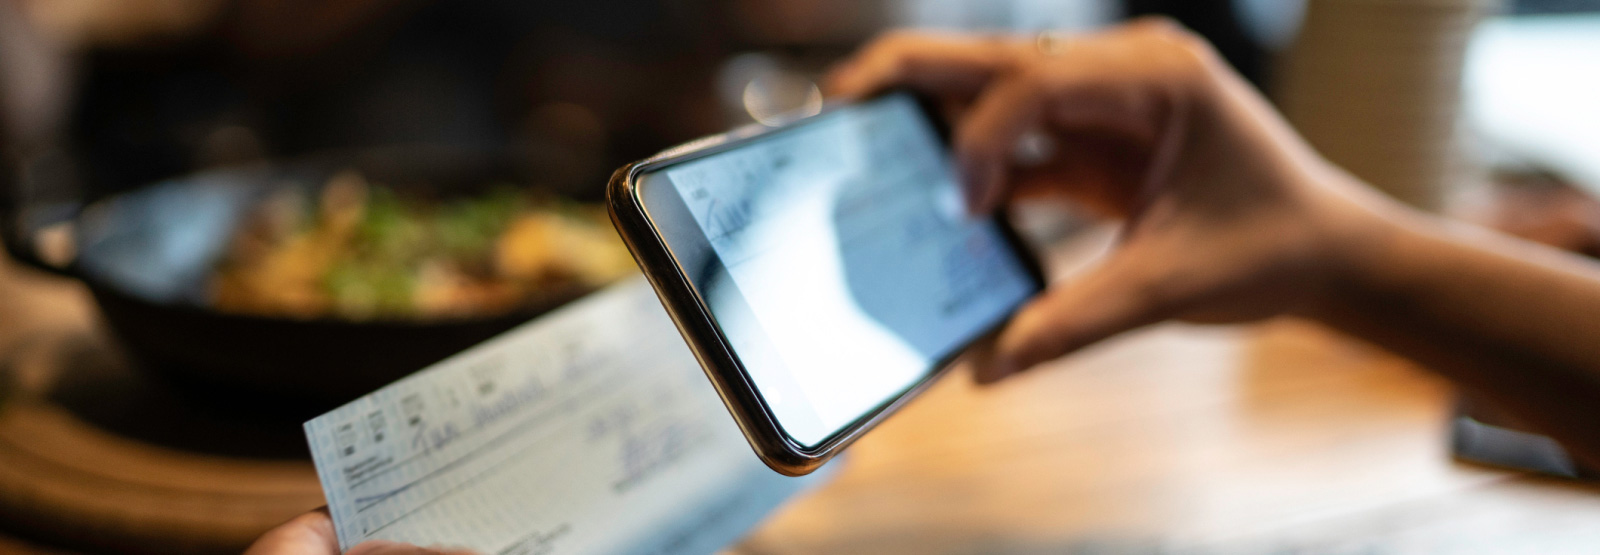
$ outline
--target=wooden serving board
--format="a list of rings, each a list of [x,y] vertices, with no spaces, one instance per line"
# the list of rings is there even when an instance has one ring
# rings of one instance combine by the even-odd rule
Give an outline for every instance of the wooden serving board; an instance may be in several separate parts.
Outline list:
[[[45,544],[67,551],[134,553],[237,553],[267,529],[324,502],[297,423],[256,419],[197,406],[127,367],[95,324],[86,296],[77,288],[0,265],[0,374],[0,536],[0,552],[56,551]]]

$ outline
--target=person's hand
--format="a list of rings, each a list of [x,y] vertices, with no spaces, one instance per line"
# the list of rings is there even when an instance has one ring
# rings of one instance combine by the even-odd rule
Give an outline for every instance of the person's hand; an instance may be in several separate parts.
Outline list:
[[[1164,20],[1146,20],[1090,35],[1071,37],[983,37],[895,33],[876,41],[829,75],[830,94],[855,99],[893,88],[909,88],[942,104],[952,125],[952,141],[973,213],[989,213],[1020,194],[1065,197],[1125,221],[1119,245],[1096,267],[1068,282],[1056,284],[1021,310],[992,344],[974,353],[977,379],[989,382],[1124,331],[1171,318],[1213,322],[1245,321],[1298,310],[1313,310],[1343,267],[1353,265],[1385,231],[1391,205],[1316,155],[1246,82],[1233,73],[1203,41]],[[1018,156],[1018,146],[1036,137],[1033,157]],[[1040,153],[1040,142],[1055,146]]]
[[[325,507],[301,515],[267,532],[246,550],[245,555],[340,555],[338,541],[330,515]],[[346,555],[466,555],[472,552],[434,548],[427,548],[387,541],[375,540],[359,544],[350,550]]]

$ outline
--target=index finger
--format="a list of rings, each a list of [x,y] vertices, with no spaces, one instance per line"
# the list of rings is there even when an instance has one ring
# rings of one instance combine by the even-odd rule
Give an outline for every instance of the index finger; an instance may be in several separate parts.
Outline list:
[[[1017,59],[1015,42],[999,37],[909,32],[893,32],[875,40],[831,71],[826,81],[829,95],[856,100],[891,88],[906,87],[933,97],[971,97],[993,76],[1014,66]]]

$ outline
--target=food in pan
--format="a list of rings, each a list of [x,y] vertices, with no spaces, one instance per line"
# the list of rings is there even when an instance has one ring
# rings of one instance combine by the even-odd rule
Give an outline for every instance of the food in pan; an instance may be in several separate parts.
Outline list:
[[[367,181],[360,173],[348,171],[333,176],[317,194],[291,188],[279,191],[262,203],[239,228],[211,278],[211,292],[216,308],[230,312],[280,317],[364,320],[421,320],[492,316],[567,298],[630,274],[636,267],[600,207],[539,195],[505,185],[479,196],[431,201]]]

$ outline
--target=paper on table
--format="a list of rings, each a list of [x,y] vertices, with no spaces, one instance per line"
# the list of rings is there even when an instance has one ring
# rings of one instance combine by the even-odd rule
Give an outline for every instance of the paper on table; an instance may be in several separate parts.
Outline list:
[[[484,553],[706,553],[730,544],[788,497],[819,478],[786,478],[768,469],[755,457],[645,281],[636,279],[591,296],[448,359],[304,424],[342,550],[369,539],[469,548]]]

